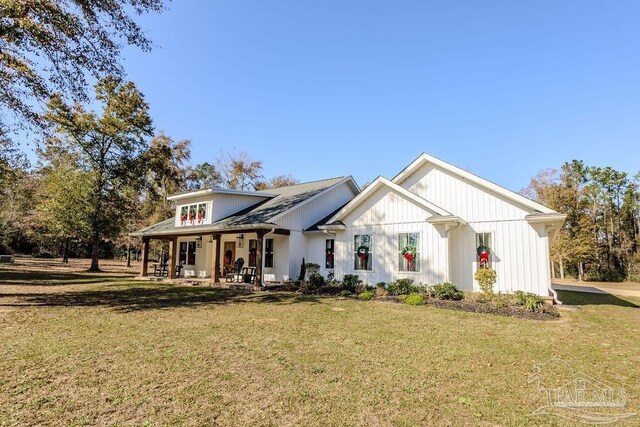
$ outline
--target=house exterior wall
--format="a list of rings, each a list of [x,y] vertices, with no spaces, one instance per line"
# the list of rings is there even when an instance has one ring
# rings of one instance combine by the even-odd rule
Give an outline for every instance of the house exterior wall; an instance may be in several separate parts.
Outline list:
[[[357,274],[365,283],[373,285],[379,282],[389,282],[401,278],[412,278],[416,283],[431,284],[445,281],[448,275],[448,247],[447,238],[434,226],[424,221],[432,214],[425,209],[385,188],[377,190],[343,220],[347,229],[336,233],[335,250],[335,278],[340,279],[346,274]],[[400,272],[400,250],[398,242],[398,233],[420,233],[420,249],[421,268],[419,272]],[[371,271],[355,270],[354,262],[355,258],[354,235],[369,234],[373,236],[372,251],[373,260]],[[314,247],[324,243],[324,239],[312,239],[313,251],[318,255],[321,249]]]
[[[351,200],[356,194],[349,184],[349,183],[345,182],[340,185],[314,198],[306,203],[277,219],[276,223],[282,227],[291,230],[301,231],[315,224]]]
[[[427,163],[408,177],[405,181],[398,184],[402,187],[444,209],[454,215],[458,216],[467,222],[524,219],[525,215],[532,212],[528,209],[517,205],[472,183],[464,180],[449,172]]]
[[[259,203],[267,199],[267,197],[250,196],[235,194],[209,194],[180,200],[176,203],[175,216],[175,227],[180,226],[180,214],[182,207],[202,203],[206,203],[207,207],[207,211],[205,219],[197,225],[210,224],[224,218],[241,210]],[[183,226],[187,228],[190,224]]]
[[[546,296],[550,282],[548,243],[548,237],[543,225],[531,225],[524,220],[498,221],[476,222],[470,223],[451,232],[452,281],[462,289],[469,291],[480,291],[479,287],[473,276],[478,267],[476,252],[476,233],[490,232],[492,241],[491,267],[497,272],[497,282],[493,289],[497,292],[510,293],[516,290],[520,290]]]

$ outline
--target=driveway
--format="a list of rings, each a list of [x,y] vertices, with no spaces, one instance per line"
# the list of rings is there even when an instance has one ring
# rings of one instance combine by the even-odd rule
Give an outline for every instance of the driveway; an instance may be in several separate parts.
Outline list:
[[[580,282],[573,280],[564,280],[554,279],[551,287],[555,290],[560,290],[582,292],[601,294],[608,294],[640,298],[640,283],[630,282]]]

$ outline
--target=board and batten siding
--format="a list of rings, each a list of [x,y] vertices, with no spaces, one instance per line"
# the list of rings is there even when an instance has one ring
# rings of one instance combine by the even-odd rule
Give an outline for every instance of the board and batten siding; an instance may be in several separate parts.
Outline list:
[[[356,274],[367,284],[374,285],[379,282],[389,282],[401,278],[412,278],[416,283],[429,284],[439,283],[446,280],[448,275],[448,247],[447,238],[434,226],[424,221],[431,215],[429,211],[393,191],[387,187],[383,187],[372,194],[344,219],[347,229],[336,233],[335,250],[335,275],[339,280],[346,274]],[[398,237],[399,233],[420,233],[420,248],[421,272],[399,272],[399,250]],[[372,271],[354,270],[354,235],[369,234],[373,236],[372,263]]]
[[[461,289],[469,291],[479,291],[479,287],[473,276],[478,267],[476,252],[476,233],[491,233],[492,247],[491,263],[497,274],[497,282],[494,286],[494,292],[511,293],[516,290],[533,293],[544,296],[548,295],[548,288],[550,284],[550,278],[548,250],[548,238],[543,224],[532,226],[524,220],[474,222],[452,231],[450,235],[451,242],[452,280]]]
[[[257,204],[267,199],[267,197],[248,196],[235,194],[215,194],[213,198],[212,215],[212,221],[214,222],[227,217],[237,212],[249,207]]]
[[[467,222],[523,219],[532,210],[517,205],[512,201],[507,200],[501,196],[490,192],[447,171],[441,169],[427,162],[419,168],[399,185],[442,208],[450,213],[463,219]]]
[[[295,209],[279,217],[275,222],[282,227],[286,229],[300,231],[310,227],[336,210],[354,198],[356,194],[347,181],[317,196]]]

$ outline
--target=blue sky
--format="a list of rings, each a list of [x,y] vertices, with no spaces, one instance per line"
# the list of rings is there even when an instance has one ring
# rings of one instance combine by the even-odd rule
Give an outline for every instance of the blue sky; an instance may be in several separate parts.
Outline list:
[[[392,177],[423,151],[427,152],[514,190],[522,189],[537,171],[575,158],[636,173],[640,168],[640,2],[544,1],[271,1],[174,1],[164,14],[144,16],[141,22],[156,46],[150,54],[127,48],[125,64],[129,76],[147,96],[156,128],[177,139],[191,138],[193,162],[213,161],[222,148],[236,147],[263,161],[266,176],[290,173],[303,181],[350,174],[361,184],[380,175]]]

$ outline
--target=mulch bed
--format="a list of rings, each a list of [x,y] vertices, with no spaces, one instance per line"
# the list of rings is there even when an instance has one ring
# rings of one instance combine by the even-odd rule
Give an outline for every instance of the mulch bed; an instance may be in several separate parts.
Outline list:
[[[504,307],[497,307],[488,302],[467,299],[458,301],[452,300],[441,300],[433,298],[425,299],[425,305],[440,308],[477,313],[490,314],[502,316],[534,320],[555,320],[559,319],[560,315],[559,311],[554,307],[550,306],[545,306],[543,312],[531,312],[518,305],[511,305]],[[396,297],[392,296],[386,297],[376,297],[374,300],[393,303],[404,303]]]

